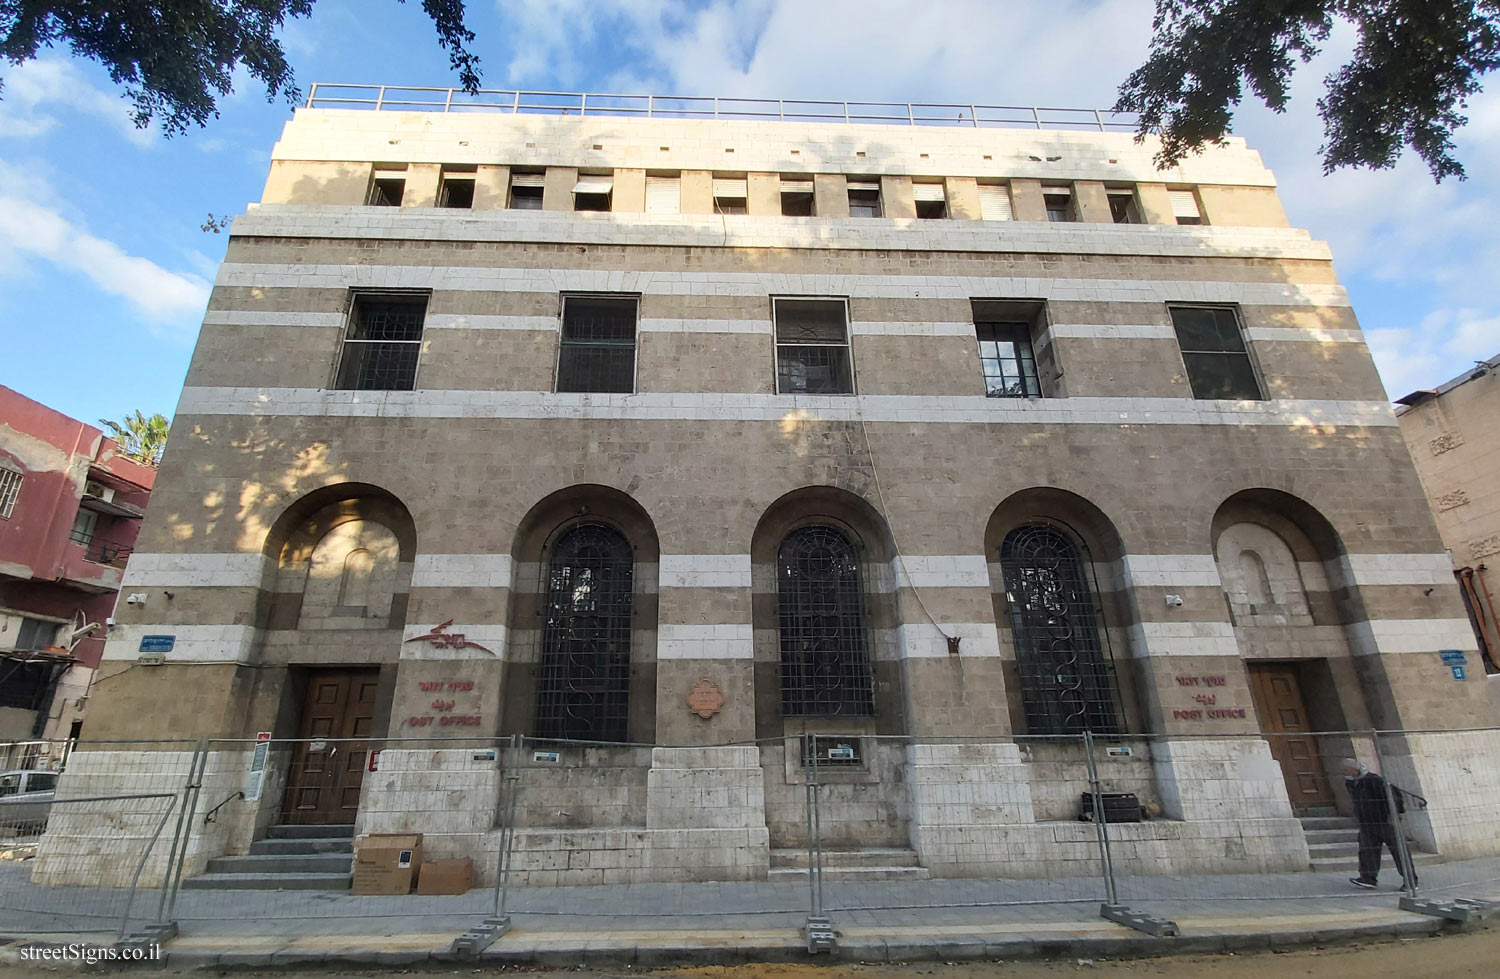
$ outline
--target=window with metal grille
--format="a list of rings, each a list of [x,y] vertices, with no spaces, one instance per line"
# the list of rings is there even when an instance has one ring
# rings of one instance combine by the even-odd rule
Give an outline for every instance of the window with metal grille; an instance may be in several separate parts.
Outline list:
[[[10,518],[16,504],[23,479],[22,473],[5,466],[0,466],[0,518]]]
[[[633,553],[628,541],[617,531],[601,524],[584,524],[566,532],[556,543],[546,571],[543,640],[538,682],[538,737],[623,743],[627,738],[633,578]]]
[[[556,390],[560,392],[633,393],[638,299],[630,297],[564,296],[563,301],[563,317]]]
[[[814,735],[803,735],[801,739],[801,767],[807,768],[816,766],[820,768],[833,767],[863,767],[864,761],[861,739],[856,736]]]
[[[349,318],[334,385],[338,390],[414,390],[428,298],[427,294],[355,293],[352,297]]]
[[[1078,548],[1062,531],[1045,525],[1029,525],[1012,530],[1003,541],[1000,553],[1023,705],[1029,734],[1118,733],[1119,728],[1114,665],[1102,649],[1096,610]]]
[[[1234,307],[1230,306],[1171,306],[1170,312],[1194,398],[1203,399],[1262,400],[1264,396],[1255,374]]]
[[[847,191],[850,216],[877,218],[882,217],[880,186],[878,181],[848,180]]]
[[[874,711],[872,682],[860,576],[855,549],[845,535],[833,527],[816,525],[795,529],[782,540],[777,555],[779,633],[783,714],[787,716],[873,715]]]
[[[773,300],[777,364],[777,392],[784,394],[850,394],[854,391],[847,323],[847,303],[841,299],[777,299]]]
[[[1041,397],[1041,390],[1030,335],[1030,326],[1026,323],[977,323],[976,329],[987,397]]]

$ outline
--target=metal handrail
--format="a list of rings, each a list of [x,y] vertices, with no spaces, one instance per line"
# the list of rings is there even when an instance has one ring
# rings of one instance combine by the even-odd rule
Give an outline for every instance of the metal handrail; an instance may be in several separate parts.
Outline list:
[[[893,125],[1086,130],[1132,132],[1139,128],[1139,115],[1092,108],[1019,106],[946,103],[854,102],[810,100],[761,99],[484,89],[472,93],[453,88],[343,83],[313,83],[304,107],[447,112],[493,111],[520,114],[787,121]]]

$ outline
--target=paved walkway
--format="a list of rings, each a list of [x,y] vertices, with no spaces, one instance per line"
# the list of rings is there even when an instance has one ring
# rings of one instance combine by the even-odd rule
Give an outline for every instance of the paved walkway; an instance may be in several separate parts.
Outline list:
[[[1016,957],[1029,954],[1151,954],[1165,950],[1208,950],[1382,935],[1430,933],[1444,926],[1441,920],[1398,910],[1398,880],[1389,872],[1380,891],[1356,890],[1343,875],[1299,874],[1121,878],[1117,883],[1122,904],[1178,921],[1182,937],[1157,940],[1098,917],[1104,884],[1094,879],[1044,881],[982,880],[826,882],[823,898],[846,958],[877,961],[929,958]],[[807,956],[801,929],[807,915],[809,891],[805,882],[697,883],[522,889],[507,895],[514,928],[485,954],[487,959],[557,965],[664,964],[683,961],[782,960]],[[421,962],[444,954],[454,937],[479,923],[492,907],[493,893],[480,889],[455,897],[362,897],[324,892],[183,890],[175,912],[182,935],[167,946],[169,962],[182,965],[263,965],[321,961]],[[0,864],[0,932],[18,939],[111,941],[129,895],[114,889],[32,887],[26,880],[26,864]],[[1422,867],[1423,896],[1500,900],[1500,857]],[[149,919],[156,909],[159,892],[142,891],[136,898],[133,925]]]

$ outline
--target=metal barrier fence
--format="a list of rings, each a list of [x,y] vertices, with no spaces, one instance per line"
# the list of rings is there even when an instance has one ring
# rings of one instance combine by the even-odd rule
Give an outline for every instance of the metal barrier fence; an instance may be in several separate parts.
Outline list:
[[[1139,115],[1103,109],[944,103],[893,103],[758,99],[482,89],[472,93],[453,88],[331,83],[313,83],[306,102],[308,108],[404,111],[473,112],[620,117],[969,127],[1080,130],[1134,132],[1139,126]]]
[[[797,735],[733,744],[682,746],[542,740],[527,737],[115,743],[0,745],[0,755],[31,760],[21,779],[0,778],[0,904],[16,931],[132,936],[362,932],[413,918],[423,931],[457,935],[453,950],[472,953],[494,942],[520,917],[533,935],[624,929],[728,934],[747,928],[801,930],[809,950],[833,948],[838,930],[853,926],[974,928],[1006,921],[1073,923],[1098,915],[1156,934],[1174,934],[1182,920],[1399,907],[1461,920],[1500,890],[1499,731],[1332,732],[1239,736],[1081,735],[1008,738],[929,738],[842,731],[825,723]],[[433,889],[418,874],[426,861],[471,859],[473,877]],[[388,855],[355,874],[355,848],[360,843]],[[53,799],[43,801],[48,775],[60,775]]]

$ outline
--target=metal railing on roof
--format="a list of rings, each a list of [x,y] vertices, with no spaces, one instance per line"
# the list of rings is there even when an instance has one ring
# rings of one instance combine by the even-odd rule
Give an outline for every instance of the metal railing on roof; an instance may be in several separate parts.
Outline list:
[[[306,102],[308,108],[528,114],[652,118],[944,126],[986,128],[1060,129],[1133,132],[1139,127],[1138,115],[1097,109],[944,103],[854,102],[610,94],[506,90],[480,90],[472,93],[450,88],[313,83]]]

